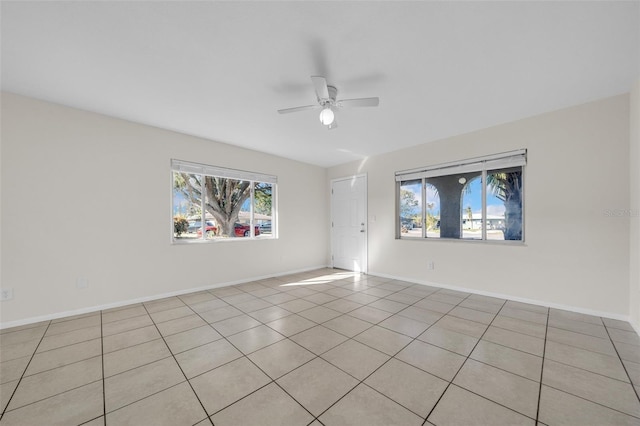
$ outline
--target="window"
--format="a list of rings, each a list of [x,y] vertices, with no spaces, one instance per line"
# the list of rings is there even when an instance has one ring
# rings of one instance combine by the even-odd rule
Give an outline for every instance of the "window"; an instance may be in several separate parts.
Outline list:
[[[172,198],[173,238],[174,242],[240,239],[259,239],[272,238],[276,235],[275,220],[275,197],[277,178],[274,176],[221,168],[176,160],[171,160],[172,178]]]
[[[511,152],[411,170],[396,173],[398,217],[397,237],[403,239],[407,238],[420,239],[446,239],[524,241],[523,214],[523,170],[526,163],[526,149]]]
[[[422,180],[401,181],[400,192],[400,222],[401,232],[404,237],[415,238],[421,238],[422,234],[421,230],[422,226]]]
[[[428,182],[425,182],[426,205],[425,206],[426,213],[425,222],[426,226],[425,233],[426,237],[431,238],[440,238],[440,198],[437,190],[435,186]]]
[[[466,183],[462,184],[462,196],[460,208],[461,238],[466,239],[482,239],[482,232],[484,217],[482,206],[482,176],[478,175],[469,179]]]

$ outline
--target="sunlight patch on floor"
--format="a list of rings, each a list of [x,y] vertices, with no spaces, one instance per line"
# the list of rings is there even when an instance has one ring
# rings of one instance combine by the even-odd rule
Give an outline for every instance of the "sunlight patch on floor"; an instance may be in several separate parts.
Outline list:
[[[361,274],[358,272],[344,271],[316,277],[294,282],[284,284],[279,287],[298,286],[305,286],[312,285],[325,284],[356,276]]]

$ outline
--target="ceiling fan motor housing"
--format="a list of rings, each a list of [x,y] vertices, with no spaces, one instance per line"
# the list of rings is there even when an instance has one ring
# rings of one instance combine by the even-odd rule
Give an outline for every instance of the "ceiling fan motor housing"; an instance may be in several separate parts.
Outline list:
[[[311,76],[312,81],[316,95],[317,104],[283,109],[278,110],[278,113],[283,114],[309,110],[322,109],[319,119],[321,123],[329,129],[335,129],[337,125],[334,114],[337,109],[344,106],[355,107],[365,107],[378,106],[380,100],[376,97],[341,100],[337,100],[337,95],[338,91],[336,87],[327,84],[325,77],[319,76]]]
[[[329,99],[318,99],[319,103],[323,106],[327,104],[332,105],[330,106],[335,106],[336,102],[337,94],[337,88],[334,86],[330,86],[328,85],[327,87],[329,95]]]

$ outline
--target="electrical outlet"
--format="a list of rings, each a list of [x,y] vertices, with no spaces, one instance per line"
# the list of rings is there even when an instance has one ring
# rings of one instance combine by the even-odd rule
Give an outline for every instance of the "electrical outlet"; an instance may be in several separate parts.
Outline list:
[[[430,260],[430,261],[427,262],[427,269],[430,270],[434,270],[435,268],[434,262]]]
[[[13,298],[13,288],[6,288],[4,289],[0,289],[0,300],[2,301],[9,300]]]
[[[76,286],[79,289],[84,289],[88,287],[89,283],[88,284],[88,279],[83,277],[80,277],[77,279]]]

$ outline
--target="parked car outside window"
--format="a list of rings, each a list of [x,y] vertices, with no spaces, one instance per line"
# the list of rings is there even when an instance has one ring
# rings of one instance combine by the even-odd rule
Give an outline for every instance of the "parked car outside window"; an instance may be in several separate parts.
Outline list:
[[[272,227],[271,222],[265,222],[260,225],[260,231],[264,233],[270,233],[272,229]]]
[[[237,237],[245,237],[250,236],[250,225],[248,224],[235,223],[234,228],[236,238]],[[205,231],[208,236],[215,236],[217,232],[217,228],[211,222],[207,221],[207,225]],[[255,236],[260,236],[260,227],[257,225],[255,225]],[[202,231],[199,227],[196,232],[198,236],[202,236]]]
[[[189,221],[189,225],[187,231],[187,232],[192,233],[194,233],[201,229],[201,221]],[[209,227],[214,227],[214,225],[212,221],[206,221],[206,226]]]

